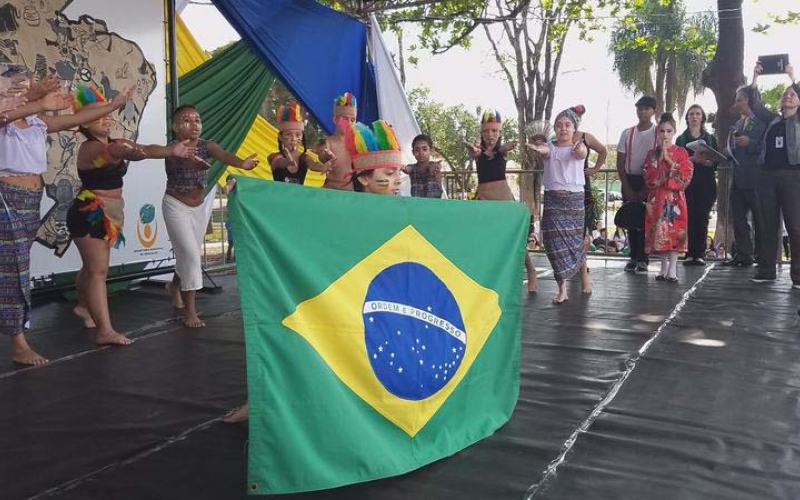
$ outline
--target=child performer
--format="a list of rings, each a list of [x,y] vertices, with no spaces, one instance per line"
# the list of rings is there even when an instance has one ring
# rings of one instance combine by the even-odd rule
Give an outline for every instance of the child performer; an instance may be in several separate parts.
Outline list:
[[[195,152],[184,143],[174,143],[168,147],[152,145],[145,146],[123,139],[110,139],[112,120],[107,115],[78,128],[87,140],[79,148],[77,161],[78,175],[82,183],[82,188],[67,213],[67,226],[81,256],[83,265],[77,276],[77,287],[80,299],[74,310],[88,328],[96,328],[95,339],[97,344],[127,345],[133,341],[114,330],[111,324],[107,299],[106,281],[111,247],[119,248],[125,241],[122,231],[124,217],[122,193],[123,177],[127,170],[127,161],[138,161],[148,158],[164,158],[170,156],[185,158],[193,156]],[[80,85],[75,91],[73,109],[77,112],[82,109],[103,106],[106,102],[105,97],[95,89]]]
[[[586,246],[584,242],[585,220],[584,193],[584,160],[589,152],[582,141],[574,142],[574,136],[580,122],[580,114],[573,107],[558,114],[555,121],[556,138],[555,142],[528,144],[528,148],[544,156],[544,204],[542,222],[543,243],[559,288],[553,303],[559,306],[568,300],[566,280],[578,273],[585,263],[586,255]],[[588,289],[584,282],[584,290]]]
[[[269,155],[268,161],[272,169],[274,181],[302,184],[309,169],[320,172],[327,173],[331,171],[336,160],[336,155],[328,154],[324,165],[308,157],[304,131],[305,120],[302,109],[297,102],[293,101],[286,105],[281,105],[277,111],[277,117],[279,133],[278,140],[279,151]],[[302,145],[302,152],[297,148]]]
[[[412,144],[412,152],[418,163],[406,166],[401,170],[410,176],[411,190],[411,196],[417,197],[438,198],[442,198],[443,191],[442,187],[441,162],[435,161],[430,161],[430,156],[433,149],[432,139],[427,134],[420,134],[413,139]]]
[[[323,188],[346,190],[353,190],[351,158],[344,142],[346,131],[356,122],[357,110],[357,102],[355,96],[348,91],[336,98],[334,102],[334,113],[335,133],[319,144],[316,149],[320,162],[325,163],[332,161],[332,170],[328,173]]]
[[[23,332],[28,328],[31,310],[29,272],[30,250],[40,223],[40,209],[43,186],[42,174],[47,170],[47,135],[72,128],[84,123],[96,120],[124,106],[133,91],[129,88],[121,92],[110,102],[72,114],[53,116],[42,114],[46,111],[58,111],[70,108],[73,96],[52,92],[39,99],[33,100],[33,87],[27,96],[30,102],[6,113],[4,119],[8,121],[0,131],[0,251],[4,256],[0,265],[0,332],[9,336],[13,344],[12,357],[15,362],[26,365],[40,365],[49,361],[29,347]],[[6,77],[27,79],[23,75],[2,74]]]
[[[201,260],[201,250],[207,224],[206,214],[203,205],[207,181],[205,172],[209,167],[208,160],[213,159],[240,169],[251,170],[259,164],[255,154],[243,159],[223,150],[214,142],[201,139],[202,121],[198,110],[193,105],[182,105],[173,112],[173,130],[178,141],[184,142],[187,147],[194,148],[197,154],[195,158],[168,158],[166,162],[167,184],[162,208],[168,234],[173,246],[176,264],[172,283],[168,286],[174,305],[182,311],[184,326],[196,328],[206,325],[198,316],[195,306],[196,291],[203,288]]]
[[[386,195],[398,195],[400,191],[400,171],[403,166],[399,143],[392,127],[386,121],[378,120],[372,123],[372,129],[368,126],[358,122],[348,130],[345,138],[349,153],[353,160],[354,176],[353,181],[355,191]]]
[[[511,141],[502,145],[501,140],[502,119],[499,112],[495,110],[485,110],[481,118],[481,140],[480,144],[465,143],[468,152],[476,161],[478,180],[477,198],[483,200],[514,201],[513,195],[506,180],[506,154],[517,146],[516,141]],[[531,258],[526,250],[525,265],[528,281],[527,287],[529,293],[535,293],[537,289],[537,275]]]
[[[693,167],[687,151],[683,148],[673,144],[676,127],[676,123],[671,113],[663,113],[659,121],[657,130],[658,138],[658,146],[648,154],[643,171],[644,181],[649,190],[646,206],[645,231],[645,247],[647,252],[661,253],[661,272],[655,277],[657,281],[677,282],[677,264],[678,254],[687,250],[687,229],[688,219],[685,191],[693,176]]]

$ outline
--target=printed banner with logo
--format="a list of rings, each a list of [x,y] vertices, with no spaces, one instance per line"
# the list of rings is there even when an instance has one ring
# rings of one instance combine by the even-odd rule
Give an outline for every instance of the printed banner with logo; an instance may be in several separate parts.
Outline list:
[[[331,488],[405,473],[450,455],[492,434],[511,417],[518,395],[523,261],[530,215],[524,205],[512,202],[471,202],[395,197],[317,189],[240,177],[229,204],[236,244],[238,275],[246,339],[250,409],[249,491],[254,494],[287,493]]]

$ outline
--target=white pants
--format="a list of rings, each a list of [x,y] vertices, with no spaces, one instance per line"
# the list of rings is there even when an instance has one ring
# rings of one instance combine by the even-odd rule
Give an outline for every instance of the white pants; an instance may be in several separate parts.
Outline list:
[[[201,262],[201,253],[207,225],[207,221],[204,204],[193,208],[166,193],[163,199],[162,208],[168,234],[172,244],[176,262],[175,271],[181,281],[180,288],[183,291],[199,290],[203,288],[203,282]]]

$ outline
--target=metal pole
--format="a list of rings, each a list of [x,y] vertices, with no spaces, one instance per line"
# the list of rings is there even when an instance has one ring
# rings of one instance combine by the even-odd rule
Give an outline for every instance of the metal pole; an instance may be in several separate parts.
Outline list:
[[[179,103],[178,67],[177,66],[177,30],[176,7],[175,0],[166,0],[167,4],[167,25],[169,45],[168,50],[169,91],[170,103],[169,115],[171,116],[174,109],[178,107]]]

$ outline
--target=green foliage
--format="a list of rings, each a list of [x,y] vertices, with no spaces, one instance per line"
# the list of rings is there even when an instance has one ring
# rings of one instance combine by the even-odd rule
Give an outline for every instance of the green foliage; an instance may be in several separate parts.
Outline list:
[[[797,24],[800,23],[800,11],[788,11],[782,14],[784,15],[776,14],[771,14],[768,16],[774,24],[779,25]],[[772,25],[768,23],[766,24],[758,23],[751,31],[762,34],[767,34]]]
[[[479,109],[472,111],[462,105],[449,107],[440,102],[435,101],[431,98],[429,89],[419,86],[408,93],[409,102],[422,131],[432,138],[435,151],[453,170],[467,170],[471,162],[464,146],[464,141],[475,142],[480,140]],[[516,122],[512,119],[505,118],[503,122],[503,141],[516,140]],[[510,159],[515,159],[512,152]]]
[[[627,90],[652,95],[662,104],[661,110],[683,111],[689,93],[698,94],[702,89],[702,73],[716,52],[717,22],[715,16],[707,13],[687,15],[683,1],[646,0],[619,21],[611,38],[610,49],[614,56],[614,69],[618,74],[620,82]]]
[[[774,112],[778,113],[781,98],[787,87],[783,84],[779,84],[774,87],[770,89],[761,92],[761,99],[765,106]]]

